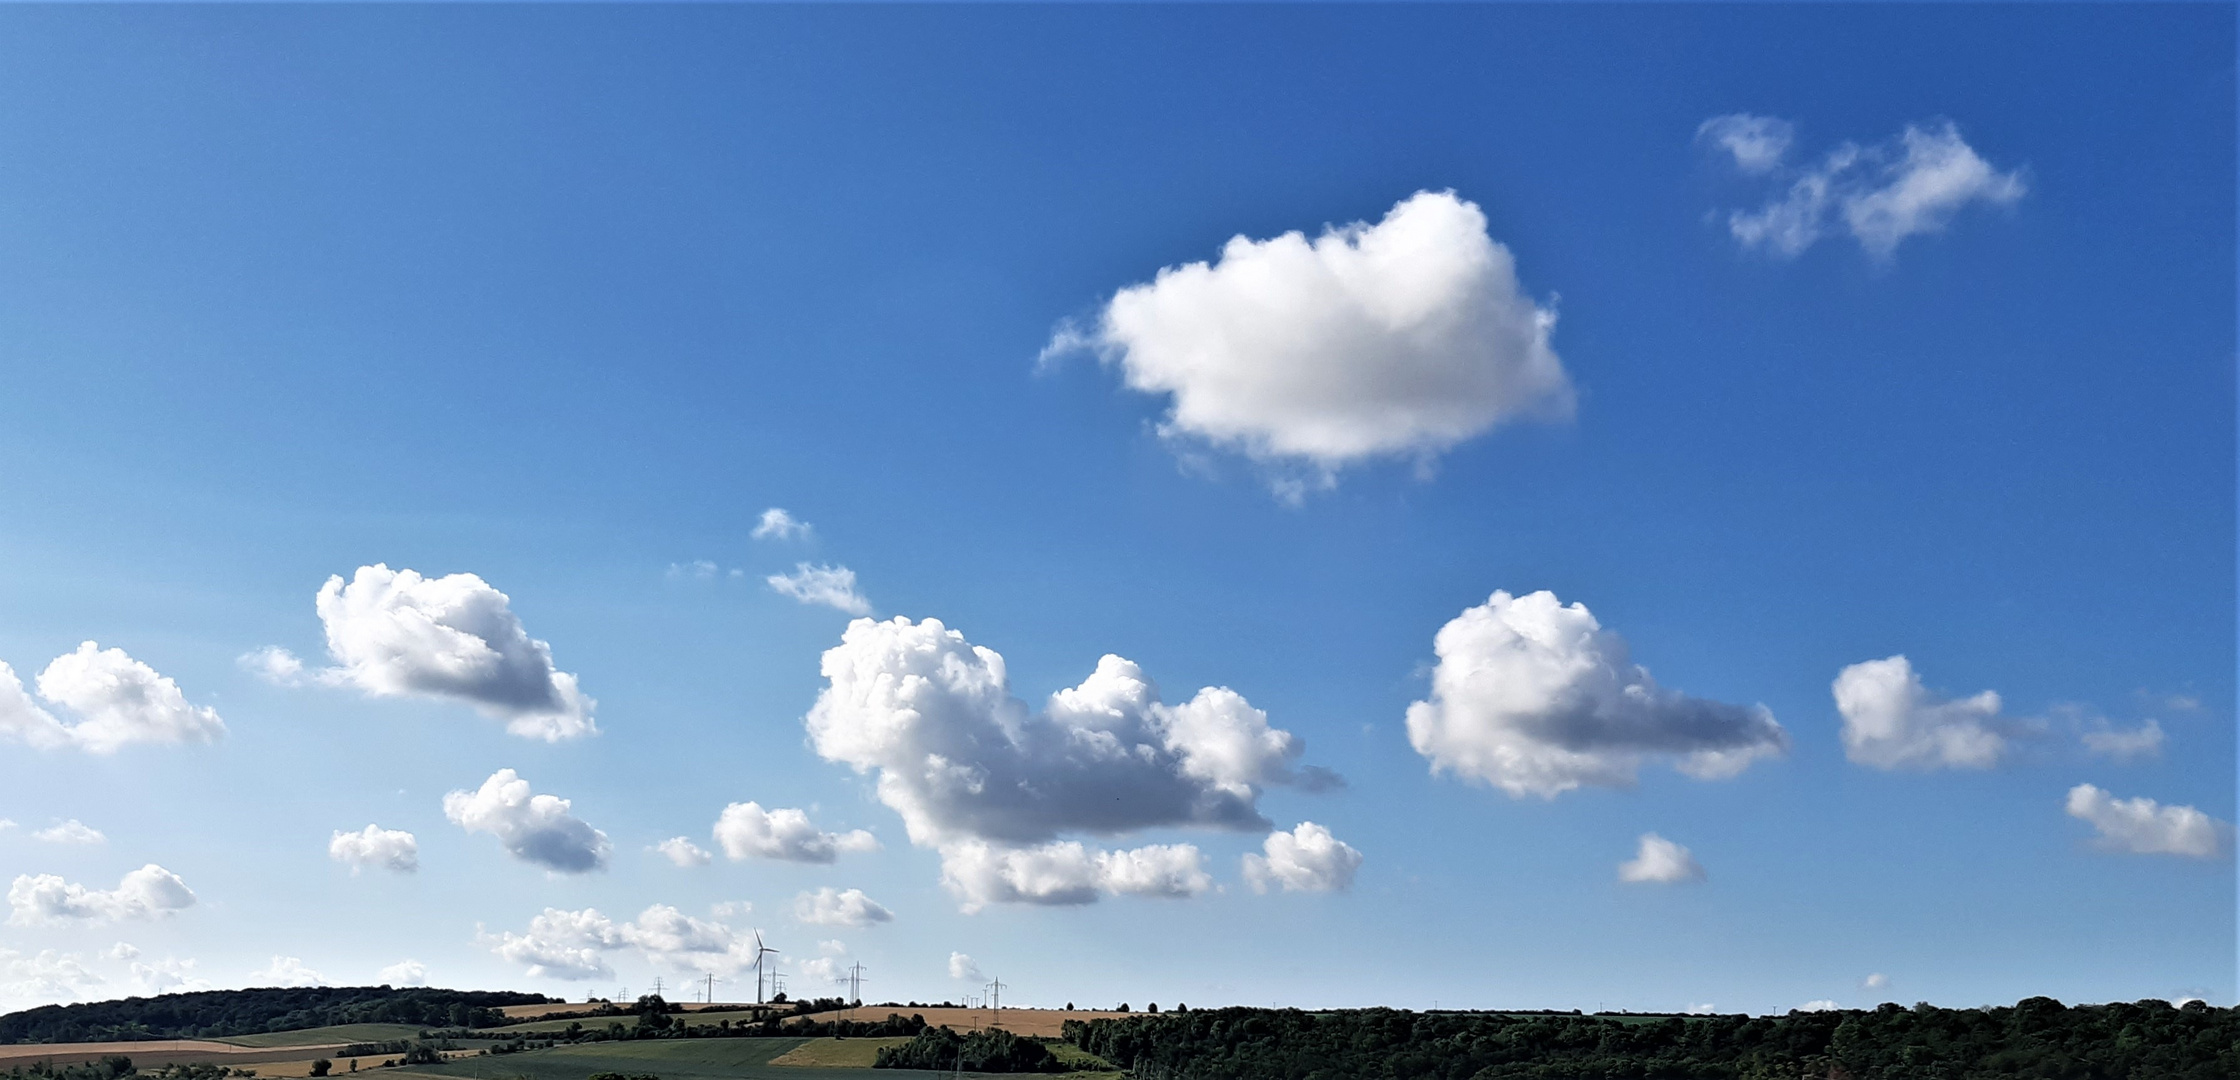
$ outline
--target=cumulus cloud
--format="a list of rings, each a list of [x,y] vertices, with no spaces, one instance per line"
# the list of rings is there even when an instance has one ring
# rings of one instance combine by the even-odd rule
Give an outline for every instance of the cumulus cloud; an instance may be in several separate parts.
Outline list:
[[[1039,905],[1074,905],[1091,903],[1104,894],[1175,898],[1194,896],[1212,887],[1199,849],[1189,844],[1153,845],[1121,850],[1096,850],[1073,840],[1028,847],[1018,847],[968,840],[942,847],[943,884],[957,895],[965,912],[975,912],[992,903],[1019,903]]]
[[[86,967],[80,954],[44,950],[35,955],[26,955],[0,947],[0,1007],[19,1008],[77,999],[84,990],[102,984],[105,980]]]
[[[1906,125],[1895,140],[1865,147],[1847,141],[1810,166],[1794,170],[1777,169],[1794,130],[1783,120],[1737,113],[1707,121],[1698,134],[1732,153],[1738,168],[1747,173],[1773,175],[1787,187],[1755,211],[1733,211],[1727,218],[1730,234],[1746,248],[1758,248],[1783,257],[1795,257],[1833,231],[1846,231],[1875,259],[1888,259],[1906,237],[1941,233],[1961,210],[1974,203],[2008,207],[2027,194],[2028,186],[2020,170],[2000,172],[1974,150],[1950,121]]]
[[[36,925],[86,921],[107,922],[154,919],[194,905],[196,897],[179,876],[153,863],[126,873],[114,890],[91,889],[50,874],[17,876],[8,891],[11,925]]]
[[[0,662],[0,737],[41,749],[74,748],[96,754],[109,754],[134,743],[164,744],[209,743],[225,734],[225,725],[215,710],[189,704],[175,682],[117,648],[103,649],[94,641],[85,641],[75,651],[56,658],[36,678],[39,697],[77,718],[66,723],[33,701],[11,667]]]
[[[1956,701],[1928,691],[1906,656],[1898,655],[1844,667],[1831,687],[1842,722],[1841,737],[1850,761],[1882,769],[1990,768],[2009,751],[2010,737],[2021,729],[2016,722],[2000,717],[2001,697],[1990,689]]]
[[[140,955],[140,950],[135,946],[127,942],[118,941],[100,955],[106,958],[117,961],[128,961]]]
[[[464,702],[490,717],[505,720],[509,733],[550,742],[596,734],[595,701],[579,690],[576,676],[556,669],[548,643],[529,637],[505,594],[469,572],[429,579],[410,569],[396,570],[379,564],[359,567],[350,581],[333,575],[317,594],[316,607],[335,666],[310,676],[323,683],[353,686],[372,697],[417,696]],[[266,648],[243,659],[253,669],[281,673],[288,679],[301,679],[301,662],[279,649]]]
[[[548,794],[532,794],[530,784],[509,767],[492,774],[476,792],[454,791],[443,797],[445,816],[468,832],[485,832],[495,836],[514,857],[558,873],[578,873],[604,869],[611,847],[606,834],[570,814],[571,801]]]
[[[1557,318],[1522,292],[1511,252],[1488,235],[1484,212],[1451,192],[1425,191],[1397,203],[1380,222],[1331,226],[1313,240],[1297,230],[1265,241],[1235,236],[1216,260],[1160,269],[1152,283],[1124,287],[1111,298],[1092,327],[1061,326],[1043,358],[1089,349],[1120,368],[1130,389],[1170,398],[1162,433],[1240,452],[1261,462],[1305,467],[1325,487],[1342,466],[1375,458],[1429,459],[1508,420],[1569,417],[1575,403],[1572,385],[1549,341]]]
[[[1862,980],[1861,985],[1864,989],[1880,991],[1887,988],[1889,984],[1889,977],[1885,974],[1877,972],[1871,973]]]
[[[48,828],[36,831],[31,834],[34,839],[51,843],[79,845],[98,845],[106,842],[105,835],[75,819],[69,819]]]
[[[359,832],[334,831],[328,851],[332,860],[350,865],[353,874],[366,867],[379,867],[398,872],[414,872],[419,868],[416,837],[408,831],[384,829],[374,824],[369,824]]]
[[[735,861],[752,857],[811,863],[833,863],[839,854],[874,851],[879,845],[871,833],[860,829],[837,835],[817,829],[803,810],[791,808],[765,810],[755,801],[727,805],[713,828],[713,837],[729,858]]]
[[[1697,131],[1698,140],[1731,154],[1737,170],[1751,174],[1761,174],[1771,171],[1780,165],[1794,139],[1794,124],[1777,118],[1738,113],[1721,116],[1704,121]]]
[[[893,920],[893,913],[858,889],[836,890],[830,886],[812,892],[803,892],[796,897],[794,912],[797,920],[811,924],[862,928]]]
[[[685,837],[677,836],[664,841],[654,846],[654,850],[658,851],[680,868],[689,868],[707,865],[712,861],[712,855]]]
[[[871,610],[870,602],[857,591],[854,571],[844,566],[818,566],[802,561],[792,574],[769,575],[765,580],[771,589],[805,604],[823,605],[854,615],[868,615]]]
[[[964,980],[974,983],[984,982],[985,978],[971,955],[960,952],[951,952],[948,963],[948,971],[951,978]]]
[[[706,560],[695,560],[689,563],[673,563],[668,566],[665,576],[671,580],[691,580],[710,581],[719,576],[720,568],[716,563]]]
[[[1326,827],[1305,821],[1290,832],[1272,832],[1264,841],[1263,854],[1243,856],[1243,874],[1255,892],[1266,893],[1272,884],[1286,891],[1335,892],[1349,887],[1363,859],[1361,852],[1335,837]]]
[[[2218,857],[2227,850],[2233,827],[2185,804],[2164,806],[2149,798],[2117,799],[2104,790],[2086,782],[2069,790],[2065,808],[2068,815],[2090,823],[2098,834],[2098,846],[2107,851],[2140,854],[2162,854],[2205,859]]]
[[[761,513],[758,523],[750,534],[753,539],[788,540],[806,539],[813,530],[809,523],[797,519],[783,508],[771,507]]]
[[[1666,839],[1655,833],[1646,833],[1639,838],[1636,857],[1619,865],[1618,873],[1620,880],[1627,883],[1645,883],[1672,884],[1704,880],[1706,873],[1687,847]]]
[[[1322,775],[1293,768],[1303,744],[1232,690],[1208,687],[1180,705],[1168,705],[1136,664],[1107,654],[1082,684],[1053,694],[1038,713],[1011,694],[1003,657],[931,619],[916,623],[901,617],[886,621],[855,620],[821,663],[828,684],[805,719],[813,747],[822,757],[877,776],[878,797],[901,816],[912,842],[943,852],[944,880],[972,907],[994,900],[1046,903],[1084,903],[1102,891],[1175,896],[1203,889],[1195,847],[1096,852],[1056,839],[1066,831],[1108,836],[1165,825],[1260,831],[1270,828],[1256,801],[1270,784],[1315,784]]]
[[[1449,771],[1498,786],[1513,796],[1553,796],[1585,784],[1619,787],[1633,784],[1640,766],[1651,758],[1669,758],[1682,773],[1702,780],[1732,777],[1761,757],[1785,753],[1789,737],[1765,707],[1736,705],[1692,697],[1661,687],[1644,668],[1631,662],[1625,640],[1602,627],[1582,603],[1564,604],[1547,590],[1519,597],[1497,590],[1484,605],[1469,608],[1441,628],[1433,641],[1437,659],[1429,698],[1410,705],[1405,718],[1411,743],[1436,772]]]
[[[426,985],[428,968],[424,963],[413,959],[406,959],[379,969],[377,977],[380,984],[397,987],[413,987]]]
[[[1802,1012],[1834,1011],[1841,1007],[1832,999],[1818,999],[1798,1005],[1791,1011]]]
[[[2103,721],[2095,729],[2082,733],[2080,739],[2089,753],[2122,762],[2160,756],[2165,740],[2165,734],[2158,721],[2149,719],[2136,729],[2125,730],[2112,728]]]
[[[214,984],[194,974],[197,961],[166,956],[163,960],[147,963],[133,962],[129,968],[134,984],[146,995],[192,992],[214,989]]]
[[[524,965],[529,976],[577,980],[612,977],[606,954],[619,949],[636,948],[649,963],[676,970],[731,975],[753,964],[753,939],[720,921],[696,918],[668,905],[652,904],[634,921],[617,923],[594,908],[570,911],[550,907],[533,919],[525,933],[505,932],[483,940],[503,959]]]
[[[309,968],[297,957],[274,955],[266,968],[249,973],[247,977],[251,986],[284,987],[305,987],[326,985],[326,978],[318,972]]]

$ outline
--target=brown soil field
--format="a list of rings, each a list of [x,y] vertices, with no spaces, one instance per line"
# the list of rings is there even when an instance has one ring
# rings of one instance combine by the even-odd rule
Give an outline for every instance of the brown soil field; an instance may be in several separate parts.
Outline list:
[[[172,1063],[222,1063],[230,1066],[256,1068],[266,1063],[301,1061],[306,1062],[340,1049],[343,1044],[284,1047],[242,1047],[220,1042],[200,1040],[145,1040],[139,1041],[0,1045],[0,1069],[46,1060],[61,1064],[81,1063],[119,1054],[132,1058],[136,1065],[145,1066]]]
[[[814,1019],[824,1022],[839,1018],[875,1023],[890,1014],[923,1016],[928,1024],[964,1031],[995,1027],[1023,1036],[1057,1038],[1065,1020],[1087,1020],[1122,1017],[1132,1014],[1098,1011],[1019,1008],[1004,1008],[1000,1010],[956,1008],[924,1008],[865,1006],[860,1008],[813,1014]]]

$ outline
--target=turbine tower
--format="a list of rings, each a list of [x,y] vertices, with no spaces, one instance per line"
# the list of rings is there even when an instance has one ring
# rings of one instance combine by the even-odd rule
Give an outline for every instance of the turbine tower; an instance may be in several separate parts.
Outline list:
[[[776,954],[780,951],[766,946],[758,929],[755,933],[755,957],[753,964],[756,974],[756,1004],[764,1004],[764,975],[766,970],[765,957],[772,954]],[[774,990],[776,973],[772,970],[771,974]]]

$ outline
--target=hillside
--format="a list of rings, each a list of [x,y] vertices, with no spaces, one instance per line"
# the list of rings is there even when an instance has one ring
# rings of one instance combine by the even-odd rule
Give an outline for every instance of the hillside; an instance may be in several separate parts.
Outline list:
[[[265,988],[194,992],[96,1002],[46,1006],[0,1015],[0,1044],[146,1040],[190,1038],[214,1039],[351,1024],[393,1024],[413,1027],[478,1027],[505,1023],[500,1006],[551,1002],[539,993],[376,987]]]

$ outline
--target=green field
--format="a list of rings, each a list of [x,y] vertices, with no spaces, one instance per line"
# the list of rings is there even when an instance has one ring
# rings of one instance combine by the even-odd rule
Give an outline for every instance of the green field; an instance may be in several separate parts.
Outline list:
[[[581,1023],[586,1030],[601,1031],[610,1023],[619,1023],[626,1027],[635,1027],[638,1016],[625,1014],[612,1016],[536,1021],[479,1030],[492,1036],[520,1034],[552,1033],[565,1031],[571,1023]],[[696,1026],[715,1026],[726,1019],[736,1024],[757,1022],[763,1014],[748,1010],[711,1010],[672,1014],[673,1019]]]
[[[416,1038],[423,1029],[417,1026],[397,1024],[369,1024],[343,1025],[222,1038],[215,1041],[246,1047],[280,1047],[338,1043],[377,1042]]]
[[[606,1071],[657,1075],[663,1080],[935,1080],[945,1073],[835,1066],[797,1067],[771,1065],[771,1060],[813,1040],[798,1038],[741,1038],[673,1039],[592,1043],[503,1055],[475,1056],[440,1065],[375,1070],[367,1080],[586,1080],[591,1074]],[[889,1040],[863,1040],[874,1044]]]

